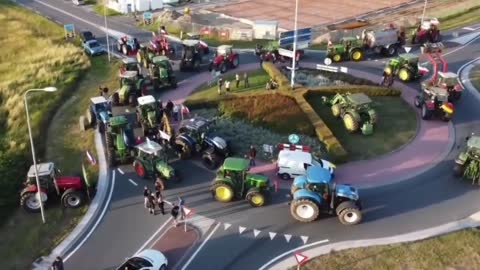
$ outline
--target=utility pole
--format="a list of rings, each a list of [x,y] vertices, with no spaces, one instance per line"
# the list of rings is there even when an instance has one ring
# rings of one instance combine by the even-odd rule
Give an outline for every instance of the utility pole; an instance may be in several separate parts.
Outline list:
[[[423,11],[421,19],[421,23],[423,24],[424,19],[426,11],[427,4],[428,0],[425,0],[424,5]]]
[[[108,60],[110,63],[111,59],[111,55],[109,41],[109,37],[107,21],[106,11],[107,7],[107,1],[109,0],[105,0],[104,5],[104,14],[105,26],[105,30],[107,45]]]
[[[299,0],[296,0],[295,11],[294,31],[294,37],[293,50],[292,63],[291,82],[291,86],[293,90],[294,84],[295,75],[296,63],[296,58],[297,40],[297,27],[298,9],[298,4]]]

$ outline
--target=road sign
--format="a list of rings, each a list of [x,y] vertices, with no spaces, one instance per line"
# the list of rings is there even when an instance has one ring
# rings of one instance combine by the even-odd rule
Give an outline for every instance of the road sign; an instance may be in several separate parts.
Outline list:
[[[300,137],[296,134],[291,134],[290,136],[289,134],[288,140],[291,144],[295,144],[294,145],[299,143],[300,139]]]
[[[288,58],[293,58],[294,56],[294,55],[293,51],[287,50],[288,49],[279,48],[278,51],[279,54],[283,56],[290,57]]]
[[[298,266],[298,267],[303,266],[307,262],[309,258],[306,256],[300,253],[295,253],[294,256],[297,262]]]
[[[311,28],[305,28],[303,29],[299,29],[295,32],[297,32],[297,40],[296,38],[297,43],[304,42],[302,43],[307,43],[307,47],[308,47],[308,43],[311,42],[312,34]],[[279,39],[280,46],[286,46],[291,45],[294,43],[295,31],[287,31],[289,32],[284,32],[280,34],[280,41]],[[305,44],[303,44],[302,47],[305,47]]]
[[[75,37],[75,29],[74,24],[66,24],[68,25],[64,25],[65,37],[67,38],[71,38]]]
[[[410,47],[404,47],[404,48],[407,54],[408,53],[410,52],[412,48]]]
[[[194,210],[189,208],[183,207],[183,211],[184,211],[186,217],[189,217],[193,215],[194,213],[195,215],[195,211]]]
[[[300,41],[302,42],[297,42],[297,48],[296,48],[297,50],[304,49],[308,48],[310,45],[310,41],[306,42],[308,41]]]

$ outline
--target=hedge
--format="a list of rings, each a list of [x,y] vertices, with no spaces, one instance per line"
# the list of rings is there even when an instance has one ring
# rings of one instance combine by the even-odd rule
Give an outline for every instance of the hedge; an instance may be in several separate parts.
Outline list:
[[[286,76],[272,63],[270,62],[263,62],[262,65],[263,68],[272,79],[276,81],[279,85],[280,90],[290,90],[290,82]]]
[[[347,85],[343,86],[339,86],[331,87],[326,86],[316,87],[312,87],[307,90],[306,99],[312,95],[324,94],[322,95],[334,95],[338,93],[344,93],[348,92],[353,93],[364,93],[369,96],[400,96],[402,92],[399,90],[391,88],[387,88],[378,86],[356,85]]]
[[[329,79],[333,81],[338,80],[342,81],[351,85],[363,85],[378,86],[378,82],[374,82],[370,80],[362,78],[356,77],[347,73],[339,72],[332,72],[314,69],[304,68],[302,68],[302,73],[310,75],[320,75]]]

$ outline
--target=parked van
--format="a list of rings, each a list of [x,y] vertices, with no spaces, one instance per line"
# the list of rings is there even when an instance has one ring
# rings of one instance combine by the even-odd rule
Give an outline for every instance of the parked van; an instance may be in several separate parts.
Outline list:
[[[333,177],[336,166],[332,163],[326,160],[321,159],[317,161],[308,150],[302,149],[286,147],[280,151],[278,155],[277,166],[277,173],[280,178],[284,180],[288,180],[293,178],[297,176],[305,175],[308,167],[313,165],[322,167],[330,171]]]
[[[78,5],[76,6],[83,5],[84,4],[84,0],[72,0],[73,4]]]

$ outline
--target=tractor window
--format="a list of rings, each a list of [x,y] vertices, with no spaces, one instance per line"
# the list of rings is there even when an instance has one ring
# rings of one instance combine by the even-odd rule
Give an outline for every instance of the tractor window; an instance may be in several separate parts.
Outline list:
[[[317,183],[313,184],[309,184],[308,186],[308,189],[316,193],[318,193],[322,195],[322,196],[329,193],[329,189],[328,184],[322,183]]]

